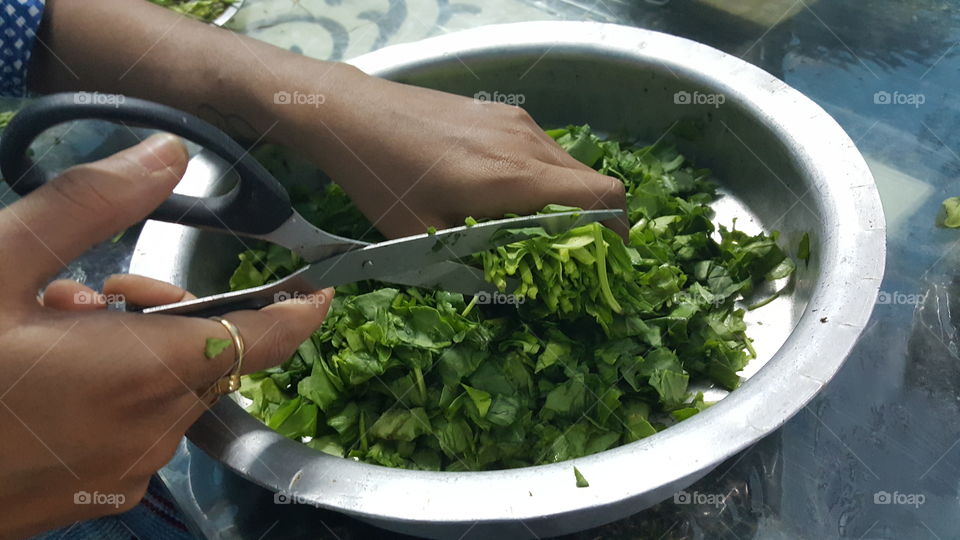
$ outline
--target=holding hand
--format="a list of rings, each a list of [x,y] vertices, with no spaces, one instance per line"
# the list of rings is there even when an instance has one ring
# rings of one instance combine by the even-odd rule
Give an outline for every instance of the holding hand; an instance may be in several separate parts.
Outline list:
[[[568,155],[522,108],[474,99],[380,79],[341,67],[339,72],[350,92],[328,97],[323,106],[295,105],[273,106],[281,141],[315,160],[318,165],[345,189],[362,212],[389,238],[424,233],[428,226],[444,228],[462,225],[465,217],[499,218],[508,213],[533,214],[552,203],[585,208],[625,208],[624,185],[619,180],[602,175]],[[625,234],[625,223],[606,224]]]
[[[4,508],[0,537],[21,537],[79,520],[130,509],[141,499],[150,476],[170,459],[187,428],[218,398],[213,385],[235,367],[236,353],[232,346],[210,359],[204,353],[207,338],[230,339],[228,331],[217,321],[176,316],[108,312],[97,293],[73,281],[52,282],[39,304],[35,293],[66,263],[99,242],[143,218],[170,194],[186,169],[187,155],[182,143],[168,135],[160,135],[99,162],[76,167],[0,212],[0,254],[6,262],[0,269],[0,288],[5,309],[0,312],[0,350],[4,351],[0,369],[0,482],[0,507]],[[316,303],[283,302],[255,311],[238,311],[223,316],[238,328],[246,346],[243,373],[257,371],[282,362],[321,324],[329,307],[332,289],[319,292]],[[131,303],[148,306],[174,302],[190,297],[179,287],[136,276],[115,276],[106,282],[104,294],[124,296]]]

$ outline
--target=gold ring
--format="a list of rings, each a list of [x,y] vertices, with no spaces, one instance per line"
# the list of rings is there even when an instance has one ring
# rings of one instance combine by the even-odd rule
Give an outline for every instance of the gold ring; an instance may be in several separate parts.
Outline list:
[[[235,360],[230,374],[220,377],[213,385],[211,389],[214,394],[219,395],[225,395],[237,391],[240,387],[240,374],[244,357],[245,347],[243,339],[237,326],[223,318],[217,317],[210,318],[216,321],[226,328],[232,340],[235,353]]]

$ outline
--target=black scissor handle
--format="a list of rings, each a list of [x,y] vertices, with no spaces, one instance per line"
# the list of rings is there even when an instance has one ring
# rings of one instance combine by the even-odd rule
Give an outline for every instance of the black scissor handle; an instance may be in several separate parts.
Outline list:
[[[257,235],[272,232],[293,214],[289,197],[278,181],[244,149],[225,133],[195,116],[168,106],[134,98],[80,92],[54,94],[37,99],[19,111],[3,132],[0,141],[0,170],[10,187],[20,195],[26,195],[51,179],[52,175],[26,154],[34,139],[51,127],[70,121],[89,119],[112,121],[163,130],[193,141],[222,158],[238,173],[239,180],[236,186],[226,194],[210,197],[195,197],[173,194],[150,215],[151,219],[198,227],[228,229],[236,233]]]

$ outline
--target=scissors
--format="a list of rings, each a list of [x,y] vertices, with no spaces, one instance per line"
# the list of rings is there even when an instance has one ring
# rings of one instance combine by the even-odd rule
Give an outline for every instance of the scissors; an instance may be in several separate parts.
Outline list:
[[[388,282],[473,294],[493,287],[482,279],[482,270],[454,261],[471,254],[530,237],[523,229],[539,227],[554,235],[584,224],[621,217],[623,210],[589,210],[500,219],[372,244],[338,236],[313,226],[294,210],[285,188],[247,151],[221,130],[188,113],[164,105],[133,98],[80,92],[55,94],[40,98],[20,110],[4,131],[0,143],[0,169],[12,189],[23,197],[54,177],[30,157],[28,152],[33,140],[49,128],[69,121],[94,119],[163,130],[192,141],[229,163],[239,179],[228,193],[205,197],[193,197],[174,193],[147,217],[152,219],[263,240],[291,249],[309,264],[282,279],[265,285],[141,310],[145,313],[161,313],[208,317],[242,309],[253,309],[328,287],[372,279]]]

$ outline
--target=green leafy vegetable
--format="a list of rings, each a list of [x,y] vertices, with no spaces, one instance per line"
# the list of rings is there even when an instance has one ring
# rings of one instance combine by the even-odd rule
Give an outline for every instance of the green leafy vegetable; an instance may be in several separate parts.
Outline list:
[[[949,228],[960,228],[960,197],[952,197],[945,199],[942,203],[940,212],[937,218],[937,226]]]
[[[576,483],[576,487],[581,488],[589,487],[589,483],[578,469],[575,466],[573,469],[575,477]]]
[[[179,13],[185,15],[208,22],[213,21],[231,6],[237,0],[149,0],[153,3],[167,8]]]
[[[232,343],[230,339],[216,338],[208,338],[206,341],[204,352],[205,357],[209,359],[213,359],[229,347]]]
[[[18,112],[15,110],[4,111],[0,112],[0,130],[5,129],[16,114]]]
[[[709,204],[718,197],[708,171],[692,167],[673,147],[665,144],[636,148],[597,138],[588,127],[575,126],[547,132],[578,160],[625,183],[630,223],[629,241],[595,222],[554,236],[539,228],[522,230],[530,237],[472,257],[489,281],[516,300],[505,304],[485,303],[456,294],[365,282],[339,287],[325,324],[282,365],[245,377],[240,392],[252,401],[247,410],[278,431],[324,452],[393,467],[428,470],[486,470],[555,462],[592,454],[646,437],[706,409],[702,394],[690,395],[690,381],[707,382],[732,390],[740,384],[738,372],[755,356],[738,303],[762,283],[789,277],[796,267],[777,244],[777,233],[753,235],[714,224]],[[335,184],[317,191],[291,191],[292,201],[311,221],[333,233],[376,241],[378,235]],[[253,287],[286,276],[304,263],[285,249],[266,245],[244,252],[229,284],[234,289]],[[278,178],[291,166],[280,154],[259,155]],[[543,212],[560,212],[570,208],[551,204]],[[505,290],[510,277],[518,281],[517,290]],[[579,486],[587,481],[575,470]]]

